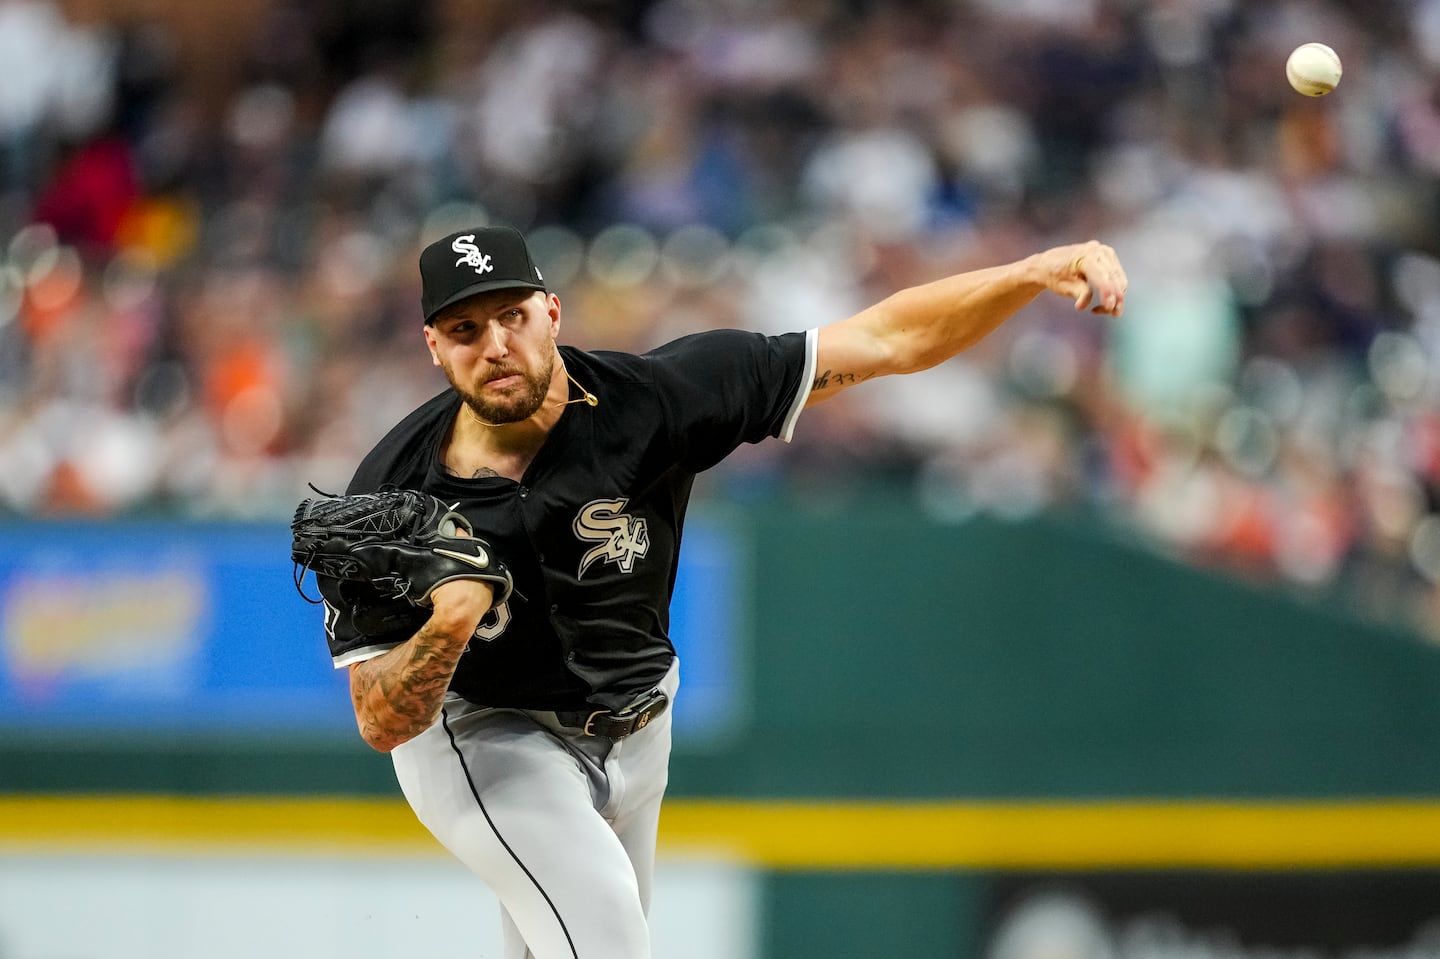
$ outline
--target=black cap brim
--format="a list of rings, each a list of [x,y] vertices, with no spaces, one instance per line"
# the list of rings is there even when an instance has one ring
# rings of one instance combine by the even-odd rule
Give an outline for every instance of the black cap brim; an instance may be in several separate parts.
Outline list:
[[[425,322],[428,326],[443,311],[450,306],[463,300],[482,293],[504,289],[516,289],[545,292],[546,286],[509,279],[503,280],[482,281],[463,288],[450,296],[432,309],[425,317]]]

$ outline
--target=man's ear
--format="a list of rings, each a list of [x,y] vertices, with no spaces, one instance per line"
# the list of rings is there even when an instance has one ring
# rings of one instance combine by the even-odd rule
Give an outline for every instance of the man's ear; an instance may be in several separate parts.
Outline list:
[[[553,293],[547,293],[547,311],[550,318],[552,337],[553,338],[557,335],[560,328],[561,316],[561,306],[560,301],[557,295]]]
[[[436,337],[433,328],[430,324],[425,324],[422,328],[423,334],[428,348],[432,358],[432,365],[437,367],[441,366],[436,348]]]

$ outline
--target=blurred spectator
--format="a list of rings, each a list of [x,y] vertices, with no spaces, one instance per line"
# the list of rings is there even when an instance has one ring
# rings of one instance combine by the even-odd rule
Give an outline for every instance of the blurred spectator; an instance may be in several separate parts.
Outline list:
[[[28,191],[35,186],[49,160],[47,149],[51,128],[60,118],[60,92],[63,80],[63,61],[55,54],[62,44],[68,28],[55,5],[44,0],[3,0],[0,4],[0,144],[4,154],[3,181],[7,190]]]
[[[79,248],[88,255],[103,261],[114,254],[121,225],[138,197],[138,177],[128,143],[116,134],[87,140],[62,157],[52,178],[39,194],[30,219],[54,227],[60,241]]]

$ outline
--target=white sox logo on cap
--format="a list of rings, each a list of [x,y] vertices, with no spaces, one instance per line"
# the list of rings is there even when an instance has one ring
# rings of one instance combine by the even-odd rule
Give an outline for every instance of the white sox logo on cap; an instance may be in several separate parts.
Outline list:
[[[482,275],[492,269],[492,259],[490,255],[482,253],[474,243],[475,237],[474,233],[456,237],[451,247],[454,252],[462,254],[455,264],[457,267],[463,264],[474,268],[475,272]]]

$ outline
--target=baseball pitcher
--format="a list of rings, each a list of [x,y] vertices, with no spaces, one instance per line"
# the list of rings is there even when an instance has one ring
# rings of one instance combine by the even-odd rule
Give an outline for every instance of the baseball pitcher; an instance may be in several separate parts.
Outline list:
[[[460,231],[428,245],[420,256],[424,342],[450,386],[407,416],[363,458],[345,495],[303,500],[292,523],[294,560],[315,573],[334,665],[348,670],[358,730],[368,744],[391,755],[400,787],[424,827],[496,892],[504,911],[506,959],[643,959],[651,954],[647,924],[657,827],[671,744],[670,705],[679,690],[679,665],[668,634],[668,611],[692,480],[744,443],[791,438],[804,409],[874,377],[923,371],[970,347],[1045,290],[1072,299],[1077,309],[1120,315],[1127,278],[1112,249],[1095,241],[1047,250],[1007,265],[959,274],[900,291],[832,326],[775,336],[725,330],[686,336],[643,355],[583,351],[558,343],[563,311],[517,230],[492,227]]]

